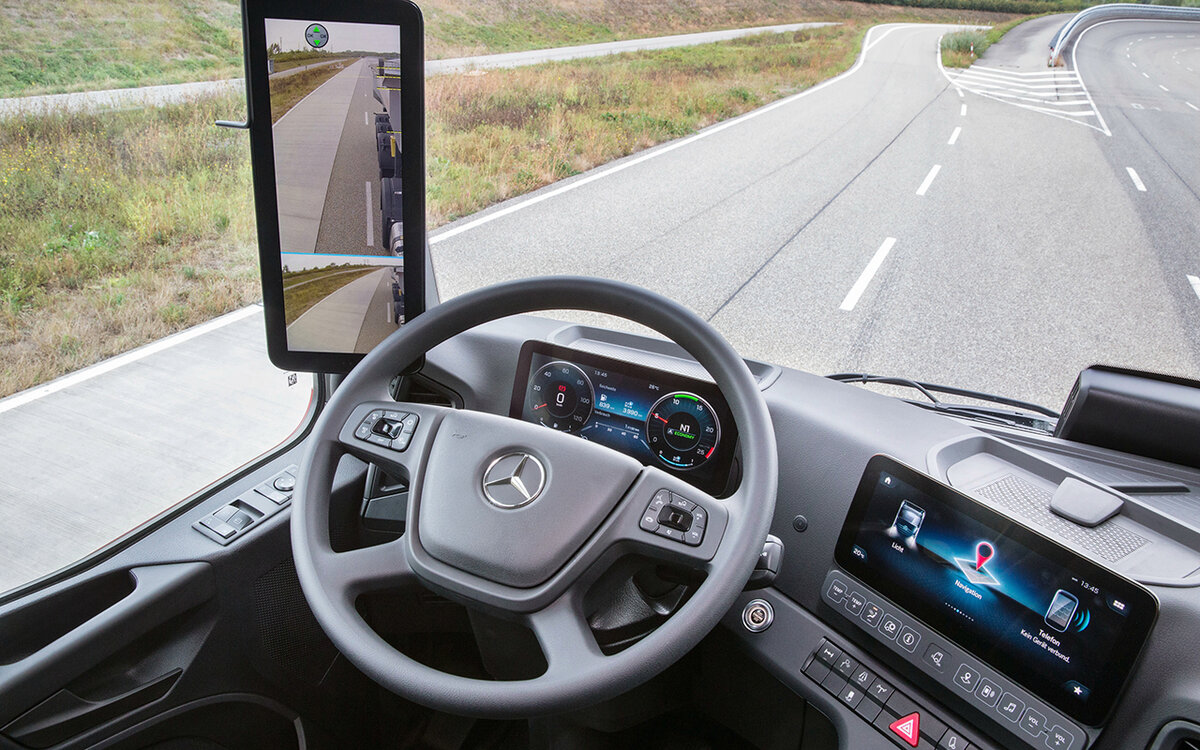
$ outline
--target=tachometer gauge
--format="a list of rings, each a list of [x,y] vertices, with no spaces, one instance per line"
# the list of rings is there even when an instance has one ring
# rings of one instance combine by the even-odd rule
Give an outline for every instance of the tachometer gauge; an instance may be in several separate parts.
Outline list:
[[[684,470],[700,466],[713,456],[720,439],[720,425],[715,413],[709,404],[696,395],[685,392],[676,392],[665,396],[655,403],[647,419],[646,427],[647,439],[651,450],[663,463],[672,468]]]
[[[592,385],[586,374],[578,367],[564,361],[556,361],[543,366],[531,376],[526,392],[526,410],[533,420],[548,427],[565,432],[578,432],[586,423],[592,412],[594,400],[594,393]]]

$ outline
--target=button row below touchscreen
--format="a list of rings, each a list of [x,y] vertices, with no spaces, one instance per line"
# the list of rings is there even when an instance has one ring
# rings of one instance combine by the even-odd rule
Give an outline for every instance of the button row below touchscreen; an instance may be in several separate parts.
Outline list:
[[[936,642],[928,642],[922,651],[916,651],[923,638],[914,624],[905,623],[902,613],[888,611],[885,605],[872,600],[870,592],[862,590],[837,575],[831,575],[827,581],[823,595],[826,602],[844,611],[860,627],[886,642],[890,641],[916,659],[920,653],[919,666],[942,681],[949,679],[949,683],[971,696],[978,709],[991,713],[994,720],[1006,719],[1010,730],[1015,730],[1030,746],[1052,750],[1078,750],[1083,744],[1078,732],[1031,703],[1028,696],[1019,697],[992,678],[977,666],[954,656],[952,650]]]
[[[823,640],[811,656],[803,671],[809,677],[900,747],[909,747],[921,750],[972,750],[973,746],[957,731],[914,700],[874,674],[871,670],[828,640]]]

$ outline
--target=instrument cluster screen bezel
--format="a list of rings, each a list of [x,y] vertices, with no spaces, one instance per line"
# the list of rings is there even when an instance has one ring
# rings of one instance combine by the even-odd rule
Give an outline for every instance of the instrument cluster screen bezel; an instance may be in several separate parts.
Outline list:
[[[714,383],[533,339],[524,343],[520,352],[510,408],[510,417],[556,429],[605,445],[676,476],[717,498],[729,495],[734,487],[737,433],[729,407]],[[568,389],[555,418],[547,420],[540,408],[531,377],[551,364],[564,374],[563,381],[555,386]],[[693,457],[668,449],[663,425],[669,432],[675,427],[656,413],[656,405],[660,410],[691,411],[691,416],[681,416],[681,425],[699,435]],[[656,430],[647,430],[647,423],[658,416],[663,424]],[[674,394],[682,394],[679,399],[665,399]]]

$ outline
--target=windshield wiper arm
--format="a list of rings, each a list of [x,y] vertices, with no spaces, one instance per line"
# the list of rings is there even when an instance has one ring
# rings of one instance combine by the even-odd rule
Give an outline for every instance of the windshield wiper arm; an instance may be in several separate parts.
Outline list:
[[[1057,421],[1061,414],[1048,408],[1032,403],[972,390],[927,383],[907,378],[859,373],[837,373],[826,377],[840,382],[855,383],[875,383],[912,388],[920,392],[929,402],[904,399],[918,406],[1002,424],[1028,427],[1049,431],[1053,430],[1054,424],[1044,419],[1028,414],[984,406],[948,403],[939,399],[934,393],[956,396],[994,403],[1042,415]]]

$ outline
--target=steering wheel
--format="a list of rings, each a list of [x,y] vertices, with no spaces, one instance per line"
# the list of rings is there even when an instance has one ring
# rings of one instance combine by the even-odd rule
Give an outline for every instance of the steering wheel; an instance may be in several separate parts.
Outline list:
[[[629,690],[677,661],[713,628],[745,586],[768,532],[777,493],[777,450],[771,420],[759,388],[744,362],[716,330],[683,306],[641,288],[612,281],[573,277],[552,277],[503,283],[454,298],[418,316],[369,353],[338,387],[313,428],[301,466],[292,508],[291,537],[297,575],[315,617],[331,640],[354,665],[384,688],[425,706],[456,714],[491,717],[530,717],[579,708]],[[610,449],[545,427],[492,414],[391,400],[387,385],[396,372],[441,342],[482,323],[510,315],[572,308],[620,316],[654,329],[681,345],[711,374],[729,404],[741,439],[742,479],[733,496],[718,500],[669,474]],[[533,631],[548,663],[542,675],[527,680],[491,681],[453,675],[419,663],[387,644],[356,611],[355,599],[363,593],[416,582],[457,601],[522,623]],[[583,611],[584,592],[613,561],[630,553],[699,571],[705,577],[684,605],[650,634],[617,654],[605,655],[595,641]],[[410,479],[406,532],[394,541],[353,551],[335,552],[330,543],[330,493],[337,462],[346,453]],[[690,512],[692,535],[654,533],[662,506],[673,503]],[[395,439],[373,429],[381,418],[404,426]]]

